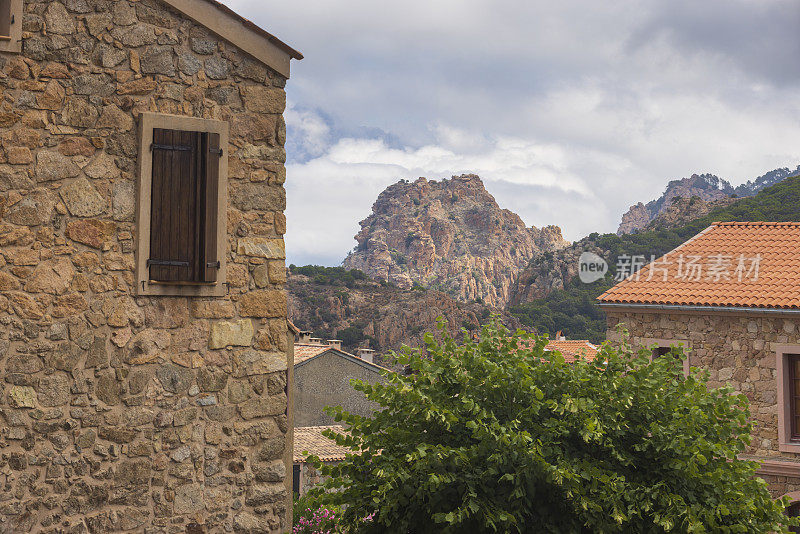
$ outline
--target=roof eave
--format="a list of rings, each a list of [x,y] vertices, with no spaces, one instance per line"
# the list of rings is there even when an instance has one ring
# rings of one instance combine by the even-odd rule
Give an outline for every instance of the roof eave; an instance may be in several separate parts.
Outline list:
[[[691,305],[660,304],[644,303],[608,302],[600,301],[598,304],[602,308],[624,308],[643,309],[661,311],[685,311],[700,312],[723,313],[745,313],[757,315],[791,315],[800,314],[800,308],[768,308],[754,307],[732,306],[713,306]]]
[[[303,55],[298,51],[257,25],[216,0],[162,0],[167,4],[171,6],[225,40],[229,42],[288,79],[290,75],[290,59],[303,59]]]
[[[334,353],[339,355],[345,359],[357,364],[370,370],[380,372],[384,371],[391,372],[391,370],[373,363],[371,363],[341,350],[332,347],[322,352],[299,362],[294,363],[294,367],[297,368],[302,366],[328,353]]]

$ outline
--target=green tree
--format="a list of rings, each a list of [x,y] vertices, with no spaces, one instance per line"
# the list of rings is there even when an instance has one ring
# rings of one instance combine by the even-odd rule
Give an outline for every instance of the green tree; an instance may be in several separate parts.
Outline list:
[[[436,533],[527,532],[570,533],[647,533],[670,532],[759,533],[785,531],[784,503],[771,500],[764,481],[755,477],[757,464],[738,459],[749,439],[747,399],[728,388],[708,390],[706,374],[696,371],[684,378],[679,359],[664,357],[651,362],[647,352],[604,346],[596,361],[567,364],[561,355],[543,352],[547,340],[519,332],[512,335],[495,319],[475,342],[466,336],[460,345],[440,326],[442,342],[426,334],[427,356],[406,348],[396,358],[413,371],[408,375],[390,374],[385,384],[371,385],[354,380],[354,387],[384,408],[367,419],[334,408],[329,411],[351,428],[348,435],[326,434],[356,452],[336,466],[318,466],[329,479],[315,494],[322,504],[345,506],[340,525],[351,532]]]

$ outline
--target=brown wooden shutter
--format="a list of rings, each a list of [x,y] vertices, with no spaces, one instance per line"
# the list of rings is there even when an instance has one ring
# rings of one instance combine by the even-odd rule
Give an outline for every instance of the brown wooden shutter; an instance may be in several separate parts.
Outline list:
[[[213,133],[204,134],[205,156],[204,168],[205,172],[205,181],[203,195],[204,216],[202,226],[203,244],[202,277],[201,282],[216,282],[220,266],[220,260],[217,253],[218,247],[217,235],[218,231],[218,209],[219,175],[220,160],[222,156],[222,151],[220,145],[220,135]]]
[[[197,191],[200,185],[198,159],[201,146],[201,137],[200,133],[163,129],[153,129],[153,160],[150,241],[149,278],[154,281],[171,282],[190,282],[200,279],[198,231],[196,223],[198,215]]]

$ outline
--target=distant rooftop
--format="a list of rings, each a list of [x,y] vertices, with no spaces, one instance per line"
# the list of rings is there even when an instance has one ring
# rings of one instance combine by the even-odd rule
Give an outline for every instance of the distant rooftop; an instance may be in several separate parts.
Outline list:
[[[329,429],[339,433],[345,433],[344,427],[336,425],[326,426],[298,427],[294,429],[294,444],[293,461],[298,463],[303,462],[306,457],[305,452],[319,457],[321,461],[326,462],[343,461],[347,453],[352,452],[350,449],[338,445],[332,440],[322,435],[323,431]]]
[[[545,348],[546,351],[556,351],[560,352],[569,364],[581,358],[588,361],[593,361],[599,351],[598,347],[587,340],[550,340]]]

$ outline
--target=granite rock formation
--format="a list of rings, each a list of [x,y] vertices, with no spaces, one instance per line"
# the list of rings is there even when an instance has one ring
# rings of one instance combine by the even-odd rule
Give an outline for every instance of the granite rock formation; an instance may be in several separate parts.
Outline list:
[[[361,223],[361,230],[356,237],[359,246],[344,260],[344,267],[363,271],[375,279],[385,281],[405,289],[418,285],[441,291],[462,302],[479,301],[497,307],[503,307],[508,301],[515,278],[531,259],[544,252],[561,249],[568,245],[561,235],[561,229],[555,226],[541,228],[527,227],[519,216],[508,210],[501,209],[476,175],[462,175],[436,182],[421,178],[412,183],[404,180],[382,191],[373,207],[373,213]]]

